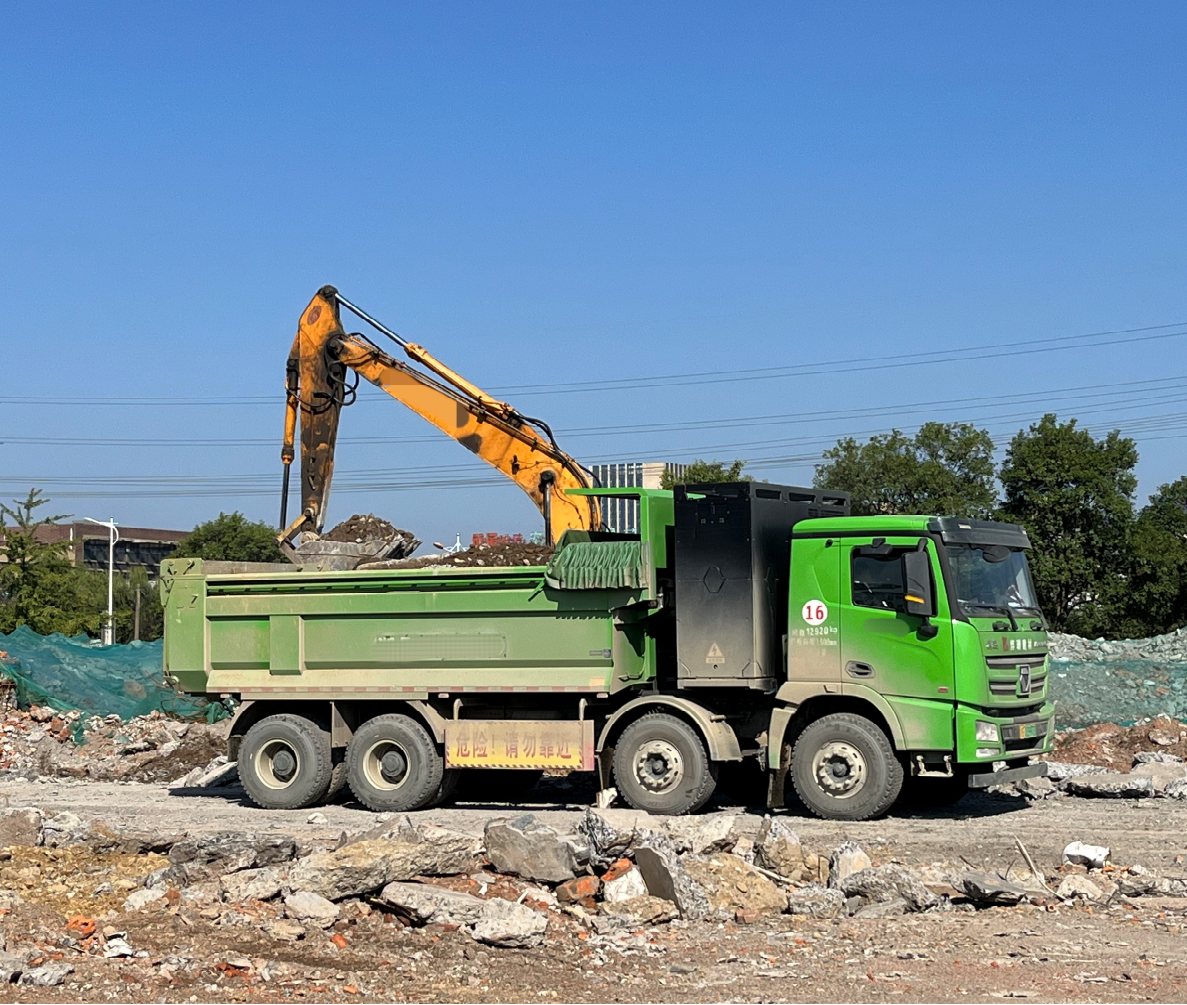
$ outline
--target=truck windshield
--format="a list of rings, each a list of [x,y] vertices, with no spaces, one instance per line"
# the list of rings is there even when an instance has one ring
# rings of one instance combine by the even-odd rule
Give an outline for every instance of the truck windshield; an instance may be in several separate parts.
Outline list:
[[[983,616],[988,613],[1010,614],[1011,612],[1040,614],[1029,572],[1027,559],[1024,551],[997,545],[950,544],[946,547],[954,576],[958,600],[966,614]]]

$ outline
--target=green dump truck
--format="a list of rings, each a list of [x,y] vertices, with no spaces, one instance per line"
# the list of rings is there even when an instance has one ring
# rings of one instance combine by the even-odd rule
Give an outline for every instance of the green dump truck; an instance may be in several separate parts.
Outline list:
[[[302,808],[331,797],[345,784],[373,810],[410,811],[448,800],[463,771],[489,771],[488,780],[535,777],[510,772],[597,771],[601,790],[613,787],[630,806],[661,815],[691,812],[708,802],[720,779],[759,780],[770,805],[783,805],[788,781],[806,808],[821,817],[854,821],[882,814],[898,799],[939,806],[975,788],[1044,773],[1030,758],[1050,749],[1053,706],[1048,699],[1047,629],[1028,574],[1026,532],[1008,524],[923,516],[852,517],[845,494],[748,482],[653,490],[583,488],[579,493],[637,499],[639,534],[567,530],[545,567],[319,571],[287,565],[247,565],[178,558],[163,563],[166,675],[182,691],[238,702],[229,748],[248,796],[263,807]]]

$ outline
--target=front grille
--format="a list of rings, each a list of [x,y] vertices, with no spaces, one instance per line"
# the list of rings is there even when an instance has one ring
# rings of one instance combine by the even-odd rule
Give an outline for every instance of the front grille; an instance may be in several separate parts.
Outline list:
[[[996,669],[1013,669],[1025,666],[1033,668],[1043,665],[1046,659],[1046,655],[1041,653],[1028,655],[987,655],[986,660],[988,667]]]
[[[990,681],[989,687],[991,694],[1000,695],[1015,696],[1017,685],[1017,681]]]
[[[1020,749],[1027,747],[1040,745],[1047,733],[1048,723],[1044,720],[1022,723],[1006,724],[999,727],[1003,744],[1008,749]],[[1028,735],[1024,738],[1019,735],[1024,727],[1027,729]],[[1021,743],[1021,747],[1016,745]]]
[[[1041,736],[1037,738],[1029,737],[1025,739],[1004,740],[1002,745],[1005,750],[1013,752],[1034,749],[1041,747],[1045,738]]]

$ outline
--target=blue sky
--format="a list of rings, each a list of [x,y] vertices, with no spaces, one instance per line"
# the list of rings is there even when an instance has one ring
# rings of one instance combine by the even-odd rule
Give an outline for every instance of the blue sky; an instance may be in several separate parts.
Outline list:
[[[302,306],[326,282],[478,383],[550,422],[568,451],[587,461],[747,457],[759,477],[804,484],[820,451],[837,438],[960,418],[991,428],[999,445],[1046,409],[1139,439],[1141,496],[1184,473],[1187,252],[1182,4],[1044,4],[73,4],[12,6],[0,44],[2,354],[0,498],[43,486],[59,511],[182,529],[225,509],[276,520],[284,359]],[[540,520],[526,496],[375,390],[344,414],[331,519],[371,510],[434,541],[483,530],[533,531]],[[782,369],[723,381],[670,379],[679,374]],[[595,383],[650,377],[629,388]]]

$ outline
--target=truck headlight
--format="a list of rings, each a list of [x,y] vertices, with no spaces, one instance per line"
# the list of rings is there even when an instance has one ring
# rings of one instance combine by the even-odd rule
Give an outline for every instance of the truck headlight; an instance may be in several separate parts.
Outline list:
[[[998,743],[1000,739],[998,727],[996,723],[985,721],[977,721],[975,725],[975,740],[978,742],[987,742]]]

